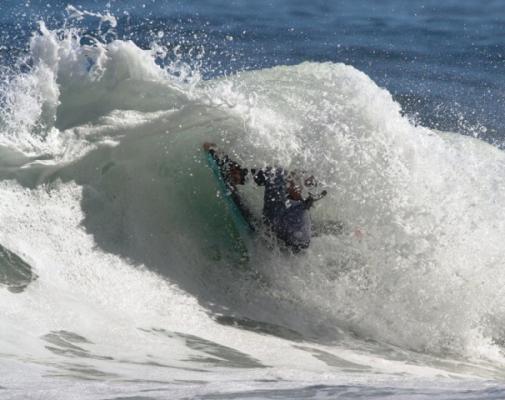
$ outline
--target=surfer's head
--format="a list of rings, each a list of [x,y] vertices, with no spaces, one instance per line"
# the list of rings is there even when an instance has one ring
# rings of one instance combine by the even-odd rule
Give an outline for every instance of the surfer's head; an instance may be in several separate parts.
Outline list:
[[[304,191],[307,192],[308,188],[316,186],[316,182],[314,177],[312,176],[307,177],[303,171],[294,170],[289,172],[286,179],[287,185],[287,191],[290,198],[294,200],[303,200],[304,194],[308,195],[308,193],[304,193]]]

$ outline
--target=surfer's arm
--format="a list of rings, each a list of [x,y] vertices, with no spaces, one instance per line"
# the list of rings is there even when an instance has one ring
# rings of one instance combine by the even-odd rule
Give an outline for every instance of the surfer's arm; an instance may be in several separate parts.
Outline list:
[[[206,151],[210,152],[211,151],[215,152],[217,149],[217,148],[216,144],[209,142],[205,142],[203,145],[203,149]]]
[[[213,143],[205,142],[203,145],[203,149],[211,155],[212,157],[220,166],[224,164],[223,160],[218,156],[218,151],[217,146]]]

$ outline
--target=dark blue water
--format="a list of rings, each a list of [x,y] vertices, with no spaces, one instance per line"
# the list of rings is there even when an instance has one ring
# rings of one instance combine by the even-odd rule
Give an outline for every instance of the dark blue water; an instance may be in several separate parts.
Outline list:
[[[505,3],[500,0],[448,0],[444,1],[360,0],[345,1],[257,0],[172,1],[168,0],[112,1],[106,5],[101,1],[28,0],[24,2],[4,0],[0,6],[0,65],[13,65],[26,48],[30,36],[37,28],[37,21],[43,21],[52,29],[63,27],[67,16],[65,7],[69,4],[87,11],[109,12],[118,19],[118,27],[105,40],[130,39],[147,49],[154,40],[180,52],[185,60],[201,70],[206,79],[242,70],[257,69],[283,64],[297,64],[304,61],[339,62],[350,64],[364,72],[380,85],[388,89],[401,104],[404,111],[420,124],[433,128],[475,135],[501,146],[505,136],[505,123],[502,115],[505,105]],[[96,33],[98,28],[96,18],[77,22],[81,28]]]

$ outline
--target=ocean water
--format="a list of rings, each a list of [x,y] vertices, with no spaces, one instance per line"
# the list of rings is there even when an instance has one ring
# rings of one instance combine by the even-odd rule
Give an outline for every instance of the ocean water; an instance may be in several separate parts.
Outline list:
[[[503,112],[505,95],[505,6],[499,1],[269,1],[24,1],[2,1],[0,12],[0,399],[497,399],[505,399],[505,246],[505,169]],[[312,172],[329,195],[310,211],[317,231],[309,249],[296,255],[283,250],[262,231],[247,241],[247,255],[200,148],[204,141],[213,141],[245,166],[280,165]],[[255,214],[261,212],[261,190],[247,184],[241,192]]]

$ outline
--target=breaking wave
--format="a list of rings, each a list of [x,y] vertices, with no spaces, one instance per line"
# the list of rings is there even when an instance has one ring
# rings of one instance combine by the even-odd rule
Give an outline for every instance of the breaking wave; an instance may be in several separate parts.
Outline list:
[[[145,51],[131,41],[111,40],[84,44],[78,29],[48,30],[42,23],[31,43],[24,70],[13,68],[3,72],[0,121],[0,276],[3,286],[20,290],[0,290],[1,352],[20,358],[47,355],[47,343],[97,343],[111,357],[138,360],[148,349],[127,350],[142,329],[158,338],[165,331],[174,342],[183,337],[199,349],[207,345],[195,341],[193,334],[240,350],[240,362],[248,366],[277,364],[266,348],[282,344],[256,333],[269,333],[295,342],[302,339],[364,352],[373,351],[391,358],[392,347],[412,352],[410,361],[426,356],[451,357],[501,364],[505,325],[505,304],[501,299],[505,285],[504,258],[505,157],[500,150],[474,138],[431,130],[411,123],[387,90],[378,87],[367,75],[346,64],[308,63],[247,72],[203,81],[197,70],[177,60],[162,67],[158,61],[165,53],[157,46]],[[313,209],[314,224],[321,228],[308,250],[295,256],[257,239],[245,265],[237,261],[228,227],[229,217],[202,156],[201,143],[212,140],[246,166],[281,165],[313,172],[330,194]],[[261,211],[261,192],[246,186],[244,195],[255,213]],[[175,355],[161,352],[160,358],[186,359],[182,346]],[[324,229],[337,221],[344,225],[343,231]],[[102,22],[114,28],[114,19],[109,15]]]

